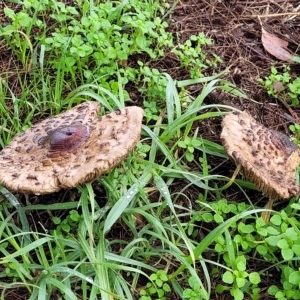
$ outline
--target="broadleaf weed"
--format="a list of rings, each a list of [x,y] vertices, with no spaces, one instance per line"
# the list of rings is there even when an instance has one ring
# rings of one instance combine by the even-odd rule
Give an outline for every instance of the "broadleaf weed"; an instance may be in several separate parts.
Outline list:
[[[290,72],[290,68],[286,65],[281,73],[273,65],[271,68],[271,74],[263,79],[257,79],[266,89],[268,94],[276,98],[281,97],[286,101],[291,101],[291,105],[295,106],[299,104],[300,86],[300,79],[299,77],[292,79]]]

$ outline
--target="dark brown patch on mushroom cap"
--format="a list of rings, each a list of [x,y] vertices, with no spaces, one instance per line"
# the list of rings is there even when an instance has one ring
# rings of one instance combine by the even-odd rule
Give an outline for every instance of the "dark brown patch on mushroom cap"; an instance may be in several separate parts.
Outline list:
[[[279,199],[287,199],[295,195],[299,194],[300,190],[298,185],[296,184],[295,175],[296,170],[300,162],[300,151],[297,145],[291,142],[287,136],[279,132],[268,129],[260,124],[245,111],[243,112],[235,112],[224,117],[222,124],[222,128],[221,139],[225,149],[229,155],[237,164],[241,163],[242,172],[246,178],[254,183],[259,190],[274,200]]]
[[[45,194],[58,191],[62,188],[70,188],[95,178],[109,171],[123,160],[134,147],[139,140],[143,115],[143,110],[138,107],[128,107],[98,118],[97,116],[100,109],[99,102],[85,102],[58,115],[42,121],[14,138],[0,153],[0,182],[12,190],[32,194]]]
[[[48,135],[50,142],[49,156],[51,157],[51,152],[61,152],[74,150],[78,148],[88,137],[89,135],[86,127],[82,125],[71,125],[67,126],[63,126],[53,130],[48,133]]]

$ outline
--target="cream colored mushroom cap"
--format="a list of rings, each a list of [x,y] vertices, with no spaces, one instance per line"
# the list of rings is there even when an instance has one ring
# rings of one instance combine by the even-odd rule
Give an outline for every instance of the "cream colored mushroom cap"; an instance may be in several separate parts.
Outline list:
[[[245,111],[243,112],[236,112],[226,115],[223,120],[222,125],[221,139],[225,149],[229,155],[237,164],[241,163],[242,172],[246,178],[254,183],[259,190],[274,200],[279,199],[287,199],[295,195],[299,194],[299,186],[296,184],[295,175],[296,170],[300,162],[300,152],[298,146],[291,142],[288,136],[276,131],[268,129],[258,122]]]
[[[30,194],[46,194],[58,191],[63,188],[71,188],[91,180],[109,171],[123,160],[139,141],[142,123],[143,109],[134,106],[125,108],[97,118],[100,107],[99,103],[90,101],[76,106],[56,116],[43,120],[17,136],[0,152],[0,183],[12,190]]]

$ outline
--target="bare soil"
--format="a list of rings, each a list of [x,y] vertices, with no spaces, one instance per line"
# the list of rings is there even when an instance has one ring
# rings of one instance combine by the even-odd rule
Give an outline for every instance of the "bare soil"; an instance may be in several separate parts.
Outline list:
[[[293,112],[299,113],[299,107],[290,108],[281,101],[274,98],[270,98],[257,79],[270,75],[270,67],[273,65],[280,69],[284,63],[270,55],[264,50],[261,40],[261,27],[281,38],[289,42],[289,46],[292,52],[299,53],[300,37],[300,15],[288,15],[289,12],[299,12],[299,2],[279,0],[275,2],[265,1],[203,1],[189,0],[187,1],[180,1],[172,15],[173,20],[172,27],[173,32],[180,33],[181,41],[185,41],[192,34],[203,32],[214,41],[213,45],[206,47],[205,52],[217,54],[224,61],[218,66],[219,70],[214,69],[214,73],[230,67],[230,71],[226,79],[234,83],[256,102],[244,100],[235,100],[225,94],[214,95],[209,101],[230,105],[243,110],[247,109],[262,123],[268,127],[283,131],[289,135],[288,126],[291,122],[296,121]],[[292,75],[298,77],[300,73],[299,64],[291,64]],[[171,76],[181,78],[180,74],[170,71]]]

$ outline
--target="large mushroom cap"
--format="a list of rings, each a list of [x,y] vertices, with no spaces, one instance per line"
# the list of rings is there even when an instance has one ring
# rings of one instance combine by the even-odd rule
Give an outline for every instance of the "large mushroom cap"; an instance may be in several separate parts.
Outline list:
[[[58,191],[62,188],[70,188],[93,179],[110,170],[124,159],[129,151],[133,149],[140,137],[143,114],[143,110],[138,107],[127,107],[98,118],[100,106],[97,102],[85,102],[58,115],[44,120],[14,138],[0,153],[0,183],[12,190],[30,194],[45,194]]]
[[[222,123],[222,127],[221,139],[226,151],[229,155],[237,164],[241,164],[242,172],[246,178],[254,183],[259,190],[268,195],[271,199],[275,200],[280,198],[287,199],[299,193],[299,187],[296,183],[295,178],[295,173],[300,161],[300,152],[298,147],[290,141],[289,137],[279,132],[268,129],[257,122],[245,111],[243,112],[235,112],[225,116]]]

